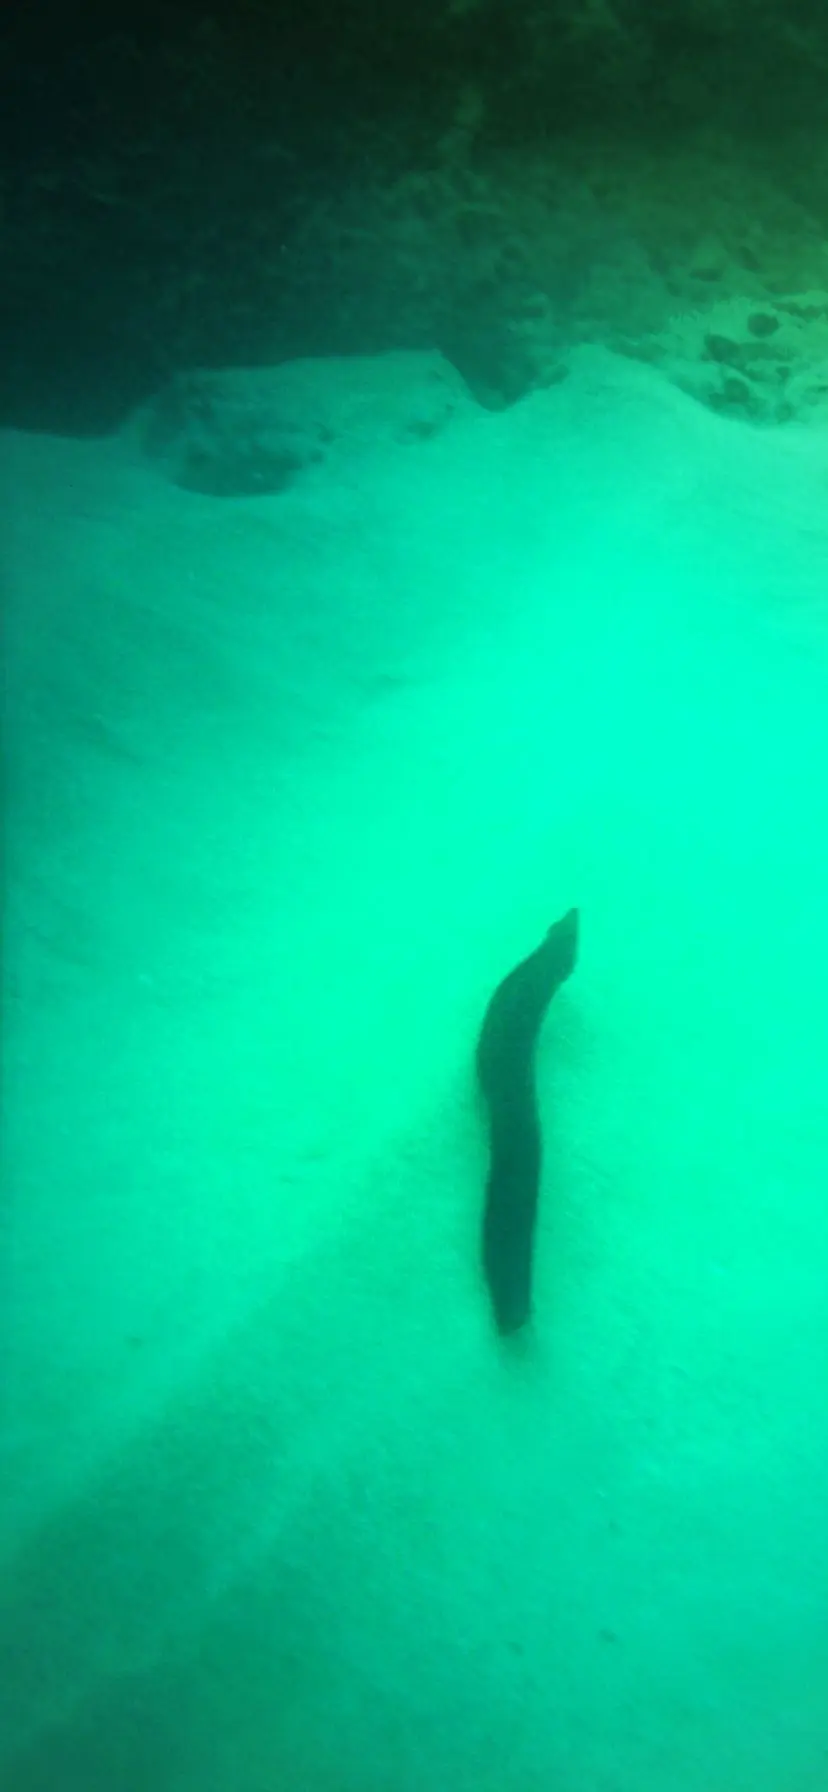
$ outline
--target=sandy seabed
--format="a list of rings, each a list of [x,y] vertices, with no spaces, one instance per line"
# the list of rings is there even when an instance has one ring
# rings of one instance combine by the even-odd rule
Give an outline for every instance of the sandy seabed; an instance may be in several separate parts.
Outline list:
[[[431,439],[355,442],[272,498],[217,499],[176,488],[129,433],[92,443],[6,434],[0,441],[7,624],[7,856],[3,1161],[6,1403],[0,1505],[0,1780],[8,1792],[588,1792],[823,1792],[828,1774],[828,1217],[828,437],[818,429],[760,430],[714,417],[646,369],[582,349],[565,383],[494,416],[465,399]],[[485,1144],[471,1067],[476,1033],[491,987],[572,902],[582,910],[581,963],[549,1014],[537,1068],[546,1150],[533,1328],[511,1343],[495,1336],[477,1261]]]

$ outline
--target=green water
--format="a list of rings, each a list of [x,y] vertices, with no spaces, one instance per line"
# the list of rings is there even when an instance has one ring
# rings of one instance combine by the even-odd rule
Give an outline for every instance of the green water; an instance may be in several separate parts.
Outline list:
[[[645,370],[587,351],[565,384],[494,416],[468,402],[433,440],[367,446],[273,498],[240,502],[181,493],[123,442],[3,438],[10,664],[4,1165],[9,1247],[5,1282],[1,1785],[18,1792],[823,1792],[828,1780],[827,1308],[828,670],[824,433],[753,430],[706,413]],[[579,968],[550,1011],[537,1066],[546,1147],[532,1330],[507,1345],[494,1333],[477,1255],[486,1148],[472,1070],[477,1027],[493,985],[571,902],[583,915]]]

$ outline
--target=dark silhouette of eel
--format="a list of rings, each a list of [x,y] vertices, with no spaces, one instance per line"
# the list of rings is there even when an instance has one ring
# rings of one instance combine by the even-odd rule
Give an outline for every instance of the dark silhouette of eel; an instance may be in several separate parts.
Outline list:
[[[535,1049],[544,1015],[553,996],[575,967],[578,942],[578,910],[572,909],[550,929],[539,948],[514,968],[496,988],[485,1013],[476,1053],[477,1074],[487,1108],[490,1139],[490,1163],[486,1192],[482,1241],[483,1264],[498,1330],[505,1335],[519,1330],[531,1315],[533,1244],[540,1183],[542,1144],[535,1083]]]

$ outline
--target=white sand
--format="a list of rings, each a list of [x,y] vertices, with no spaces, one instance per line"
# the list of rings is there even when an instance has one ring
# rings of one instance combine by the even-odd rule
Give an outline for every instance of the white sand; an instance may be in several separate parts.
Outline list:
[[[0,1782],[4,1792],[825,1792],[828,1770],[828,436],[760,432],[713,418],[643,369],[584,350],[568,383],[496,417],[468,407],[436,440],[355,449],[277,498],[214,500],[175,490],[124,439],[91,444],[8,436],[0,442],[7,627],[7,945],[2,1165],[8,1226],[0,1644]],[[476,1255],[485,1148],[470,1064],[489,990],[572,901],[582,906],[582,962],[550,1012],[538,1068],[547,1142],[534,1330],[509,1348],[494,1335]]]

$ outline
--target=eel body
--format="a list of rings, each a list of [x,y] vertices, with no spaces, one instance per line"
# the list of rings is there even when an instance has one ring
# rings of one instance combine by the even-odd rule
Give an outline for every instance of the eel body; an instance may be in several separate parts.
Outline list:
[[[488,1114],[490,1155],[482,1234],[483,1265],[497,1327],[503,1335],[519,1330],[531,1315],[533,1246],[541,1173],[542,1143],[535,1082],[535,1047],[550,1000],[575,967],[578,942],[578,910],[572,909],[552,926],[540,946],[513,969],[495,989],[485,1013],[476,1053],[477,1074]]]

